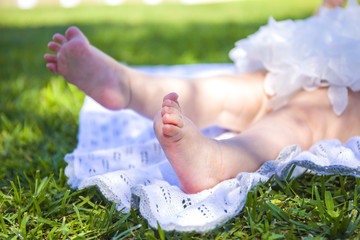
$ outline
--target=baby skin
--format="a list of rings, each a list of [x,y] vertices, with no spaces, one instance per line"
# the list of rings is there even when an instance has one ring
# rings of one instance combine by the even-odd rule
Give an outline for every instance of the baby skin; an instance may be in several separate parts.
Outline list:
[[[254,172],[266,161],[274,159],[285,146],[298,143],[302,149],[307,149],[319,140],[335,138],[345,141],[351,137],[360,134],[360,127],[357,120],[360,116],[356,108],[360,103],[360,94],[350,92],[348,108],[339,118],[334,113],[327,97],[327,89],[321,89],[311,92],[301,92],[295,95],[285,107],[271,112],[266,105],[267,96],[263,93],[263,83],[267,71],[261,71],[240,75],[232,75],[190,80],[174,78],[149,76],[123,65],[91,45],[82,32],[74,26],[66,31],[65,35],[55,34],[48,46],[56,55],[46,54],[47,68],[53,72],[60,74],[69,82],[75,85],[105,107],[111,109],[131,108],[146,117],[154,118],[154,131],[168,159],[176,172],[182,189],[187,193],[195,193],[212,187],[224,180],[235,177],[239,172]],[[216,140],[208,138],[200,133],[199,128],[216,125],[241,133],[232,138],[224,140]],[[342,131],[343,124],[352,124],[353,128]],[[161,100],[160,96],[166,96]]]

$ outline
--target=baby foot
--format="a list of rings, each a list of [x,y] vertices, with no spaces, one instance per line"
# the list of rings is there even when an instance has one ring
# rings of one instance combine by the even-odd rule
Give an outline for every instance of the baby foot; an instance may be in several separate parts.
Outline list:
[[[81,90],[105,107],[111,109],[120,109],[128,106],[130,99],[130,86],[127,68],[96,48],[90,45],[89,42],[82,32],[77,27],[71,27],[66,31],[65,36],[57,33],[53,37],[53,41],[48,44],[48,48],[57,55],[47,54],[44,57],[47,62],[47,68],[52,72],[60,74],[69,82],[75,85]]]
[[[194,124],[182,114],[178,101],[178,97],[176,93],[171,93],[164,97],[161,111],[156,116],[154,120],[154,128],[158,139],[166,155],[177,175],[181,186],[184,192],[189,193],[195,193],[212,187],[223,180],[222,165],[221,157],[218,142],[202,135]]]

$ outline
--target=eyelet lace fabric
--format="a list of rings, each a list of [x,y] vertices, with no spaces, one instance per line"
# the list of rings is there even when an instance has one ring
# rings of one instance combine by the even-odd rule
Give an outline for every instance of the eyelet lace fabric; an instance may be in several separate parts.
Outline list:
[[[281,179],[286,178],[291,170],[295,166],[292,177],[297,177],[307,169],[319,174],[344,174],[360,177],[360,137],[356,136],[344,144],[336,140],[320,141],[307,151],[302,151],[298,145],[285,147],[276,159],[268,161],[255,173],[240,172],[237,177],[222,182],[212,188],[196,194],[186,194],[181,190],[176,176],[156,139],[151,121],[129,110],[111,111],[104,109],[94,101],[87,97],[80,113],[78,140],[78,145],[72,153],[66,155],[65,160],[68,164],[64,171],[72,188],[83,189],[95,185],[108,200],[116,203],[117,210],[127,212],[132,208],[139,208],[141,214],[153,228],[157,228],[158,223],[164,231],[189,231],[204,232],[209,231],[223,224],[238,214],[244,207],[248,193],[259,181],[264,182],[275,176]],[[348,9],[329,11],[323,10],[320,17],[315,17],[302,21],[290,21],[276,22],[270,18],[269,24],[247,39],[240,41],[231,53],[237,68],[232,64],[208,64],[142,67],[137,68],[147,73],[189,78],[234,73],[238,70],[247,71],[265,67],[270,71],[266,80],[266,88],[268,93],[274,94],[273,102],[277,107],[284,103],[293,93],[302,89],[310,90],[322,86],[329,86],[329,97],[337,114],[341,113],[346,105],[347,93],[344,88],[348,87],[355,91],[360,89],[359,78],[360,68],[353,65],[360,66],[359,44],[360,34],[359,7],[350,0]],[[202,132],[209,137],[227,137],[229,133],[216,127],[211,127]],[[314,27],[324,36],[320,39],[310,28]],[[305,44],[311,44],[315,47],[310,51]],[[336,33],[327,29],[333,27],[339,31]],[[305,57],[306,61],[299,61]],[[303,35],[308,32],[312,34]]]
[[[243,40],[238,41],[235,48],[230,53],[230,57],[241,71],[251,71],[259,69],[265,69],[269,71],[265,80],[265,90],[272,98],[268,104],[275,109],[283,106],[292,95],[300,90],[313,90],[320,87],[329,87],[328,94],[329,99],[333,106],[334,111],[338,116],[346,109],[348,97],[348,88],[354,91],[360,91],[360,44],[360,8],[356,0],[350,0],[345,9],[339,8],[333,10],[321,9],[319,15],[303,20],[288,20],[276,22],[273,18],[270,18],[268,24],[262,27],[254,34]]]

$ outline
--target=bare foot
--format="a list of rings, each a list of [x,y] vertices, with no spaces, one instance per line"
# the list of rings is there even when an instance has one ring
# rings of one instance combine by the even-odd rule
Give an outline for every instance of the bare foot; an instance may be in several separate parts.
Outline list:
[[[111,109],[120,109],[128,106],[130,99],[130,82],[127,68],[96,48],[90,45],[88,40],[78,28],[71,27],[66,31],[65,36],[57,33],[53,37],[53,41],[48,44],[49,49],[56,53],[56,55],[46,54],[44,57],[47,62],[47,68],[52,72],[60,74],[69,82],[75,85],[81,90],[105,107]]]
[[[232,138],[218,141],[207,137],[201,134],[193,122],[182,114],[178,101],[178,95],[175,93],[170,93],[164,97],[161,111],[155,116],[154,123],[154,129],[157,137],[168,159],[176,173],[183,191],[187,193],[196,193],[214,186],[224,180],[236,177],[239,172],[251,172],[255,171],[266,161],[269,153],[258,154],[260,148],[257,144],[257,140],[261,139],[262,133],[256,130],[241,134]]]
[[[178,97],[176,93],[171,93],[164,97],[162,109],[155,117],[154,122],[154,128],[158,139],[167,157],[174,169],[178,177],[181,186],[184,192],[189,193],[195,193],[205,189],[211,188],[224,179],[217,176],[222,176],[222,165],[218,143],[216,140],[210,139],[201,134],[195,125],[189,119],[182,115],[180,107],[177,99]]]

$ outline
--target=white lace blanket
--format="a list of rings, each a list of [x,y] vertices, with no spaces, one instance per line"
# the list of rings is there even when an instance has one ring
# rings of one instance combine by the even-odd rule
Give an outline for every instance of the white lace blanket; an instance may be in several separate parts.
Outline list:
[[[274,174],[280,178],[286,178],[294,163],[298,166],[295,170],[293,176],[299,176],[307,167],[316,173],[325,174],[346,174],[360,177],[360,137],[353,137],[345,145],[336,140],[319,142],[308,151],[301,152],[299,146],[290,146],[284,149],[276,160],[267,162],[256,173],[241,173],[235,178],[220,183],[213,188],[196,194],[186,194],[179,189],[177,177],[166,159],[154,134],[151,121],[140,116],[130,110],[116,111],[110,111],[103,108],[91,99],[87,97],[80,114],[80,125],[78,137],[78,145],[73,153],[66,155],[65,159],[68,165],[64,171],[69,178],[68,183],[74,188],[81,189],[96,185],[107,199],[117,203],[117,209],[126,212],[132,207],[139,207],[141,215],[146,218],[151,226],[156,228],[158,222],[163,230],[189,231],[206,232],[224,223],[239,213],[244,206],[248,192],[260,181],[266,181]],[[191,77],[235,72],[233,64],[201,64],[199,65],[184,65],[168,67],[163,66],[155,67],[143,67],[138,69],[143,71],[161,75],[163,74],[184,77]],[[204,134],[212,137],[219,136],[226,136],[223,130],[215,127],[204,130]]]

